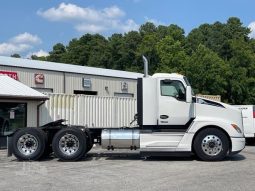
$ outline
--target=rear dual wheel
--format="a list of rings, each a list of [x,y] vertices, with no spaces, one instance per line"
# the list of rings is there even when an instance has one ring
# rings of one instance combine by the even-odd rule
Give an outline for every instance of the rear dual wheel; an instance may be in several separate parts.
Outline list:
[[[75,161],[80,159],[84,156],[87,151],[87,141],[85,132],[84,132],[78,128],[67,127],[69,128],[60,129],[55,135],[52,142],[52,148],[55,155],[57,157],[61,160],[66,161]]]
[[[47,142],[47,137],[44,131],[43,131],[39,128],[24,128],[15,133],[13,137],[12,145],[12,149],[13,153],[17,159],[22,160],[37,160],[41,158],[43,156]]]

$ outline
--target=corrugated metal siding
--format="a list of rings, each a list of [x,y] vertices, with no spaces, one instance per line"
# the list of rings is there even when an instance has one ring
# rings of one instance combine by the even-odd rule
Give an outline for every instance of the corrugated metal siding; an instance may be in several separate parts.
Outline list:
[[[64,76],[62,72],[44,71],[46,70],[32,69],[26,68],[12,67],[4,66],[0,65],[0,70],[6,71],[10,71],[17,72],[18,74],[19,81],[30,87],[47,88],[49,88],[54,89],[54,93],[63,93],[64,89]],[[43,73],[45,77],[45,83],[43,84],[35,84],[35,82],[34,75],[37,73]]]
[[[47,94],[50,98],[40,109],[40,125],[59,119],[64,119],[69,120],[65,123],[72,125],[81,125],[91,127],[116,127],[129,126],[129,124],[132,120],[136,112],[136,99],[130,98],[104,97],[93,96],[77,95],[51,94]]]
[[[30,87],[44,88],[48,88],[53,89],[53,93],[62,93],[73,94],[74,90],[78,90],[97,91],[99,96],[114,96],[114,93],[132,93],[136,98],[136,91],[137,79],[126,79],[102,76],[96,76],[83,74],[67,73],[50,71],[35,69],[24,68],[16,67],[12,67],[4,66],[0,65],[0,70],[18,72],[19,81]],[[45,84],[35,84],[34,75],[37,73],[43,73],[45,78]],[[82,86],[82,81],[83,77],[91,79],[92,87],[88,89]],[[121,89],[121,82],[125,82],[124,81],[128,83],[128,90],[123,92]],[[64,87],[64,77],[66,82],[65,89]],[[108,87],[108,91],[106,91],[105,87]]]
[[[73,94],[73,90],[79,90],[96,91],[98,92],[98,96],[114,96],[114,93],[133,93],[136,98],[136,96],[137,80],[127,79],[116,78],[99,76],[85,75],[80,74],[66,73],[66,93],[69,94]],[[85,78],[91,79],[92,86],[89,89],[82,87],[82,79]],[[121,82],[127,82],[128,84],[128,90],[126,91],[122,91],[121,88]],[[107,91],[106,87],[108,87]]]

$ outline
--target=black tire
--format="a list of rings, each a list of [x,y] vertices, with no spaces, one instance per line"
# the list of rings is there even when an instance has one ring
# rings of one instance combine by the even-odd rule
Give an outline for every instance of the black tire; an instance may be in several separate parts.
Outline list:
[[[206,128],[198,133],[195,138],[193,144],[193,148],[195,152],[195,153],[201,160],[208,161],[218,161],[223,160],[226,156],[229,150],[229,142],[228,138],[224,132],[218,129],[214,128]]]
[[[18,160],[38,160],[43,154],[45,149],[46,141],[46,135],[41,129],[37,128],[25,128],[16,132],[13,137],[12,145],[13,153]],[[29,152],[29,145],[27,146],[28,150],[25,149],[23,143],[23,142],[29,144],[26,138],[25,139],[26,135],[29,139],[30,138],[35,141],[37,143],[37,147],[31,154],[27,153]],[[19,139],[22,137],[24,137],[24,139]],[[33,141],[30,143],[31,144],[33,144]],[[22,146],[23,144],[23,148],[22,150]],[[25,153],[26,151],[26,155]]]
[[[56,133],[53,139],[52,144],[52,148],[55,156],[61,160],[64,161],[75,161],[81,159],[85,154],[87,150],[87,144],[86,135],[83,131],[78,128],[73,127],[70,127],[62,129]],[[68,141],[69,138],[73,140],[70,140],[70,147],[66,146],[66,144],[69,144]],[[66,140],[66,142],[64,142],[60,145],[59,146],[62,137],[62,140]],[[74,146],[74,142],[77,141],[78,139],[78,144],[76,144]],[[74,149],[68,149],[70,148],[76,148]],[[71,150],[73,150],[73,153],[71,153]]]

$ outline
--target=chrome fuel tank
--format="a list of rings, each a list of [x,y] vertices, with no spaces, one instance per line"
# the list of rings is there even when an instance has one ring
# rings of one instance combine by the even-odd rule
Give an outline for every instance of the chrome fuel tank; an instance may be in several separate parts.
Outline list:
[[[109,150],[112,149],[128,149],[135,150],[139,148],[140,146],[140,131],[136,129],[104,129],[102,132],[101,136],[101,140],[102,148],[105,148]]]

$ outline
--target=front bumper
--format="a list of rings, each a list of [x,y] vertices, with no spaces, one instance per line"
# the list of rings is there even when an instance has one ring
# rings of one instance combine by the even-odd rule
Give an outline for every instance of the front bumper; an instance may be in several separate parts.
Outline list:
[[[245,148],[245,138],[243,137],[238,138],[234,137],[231,137],[232,146],[231,153],[234,154],[232,153],[237,153],[241,151]]]

